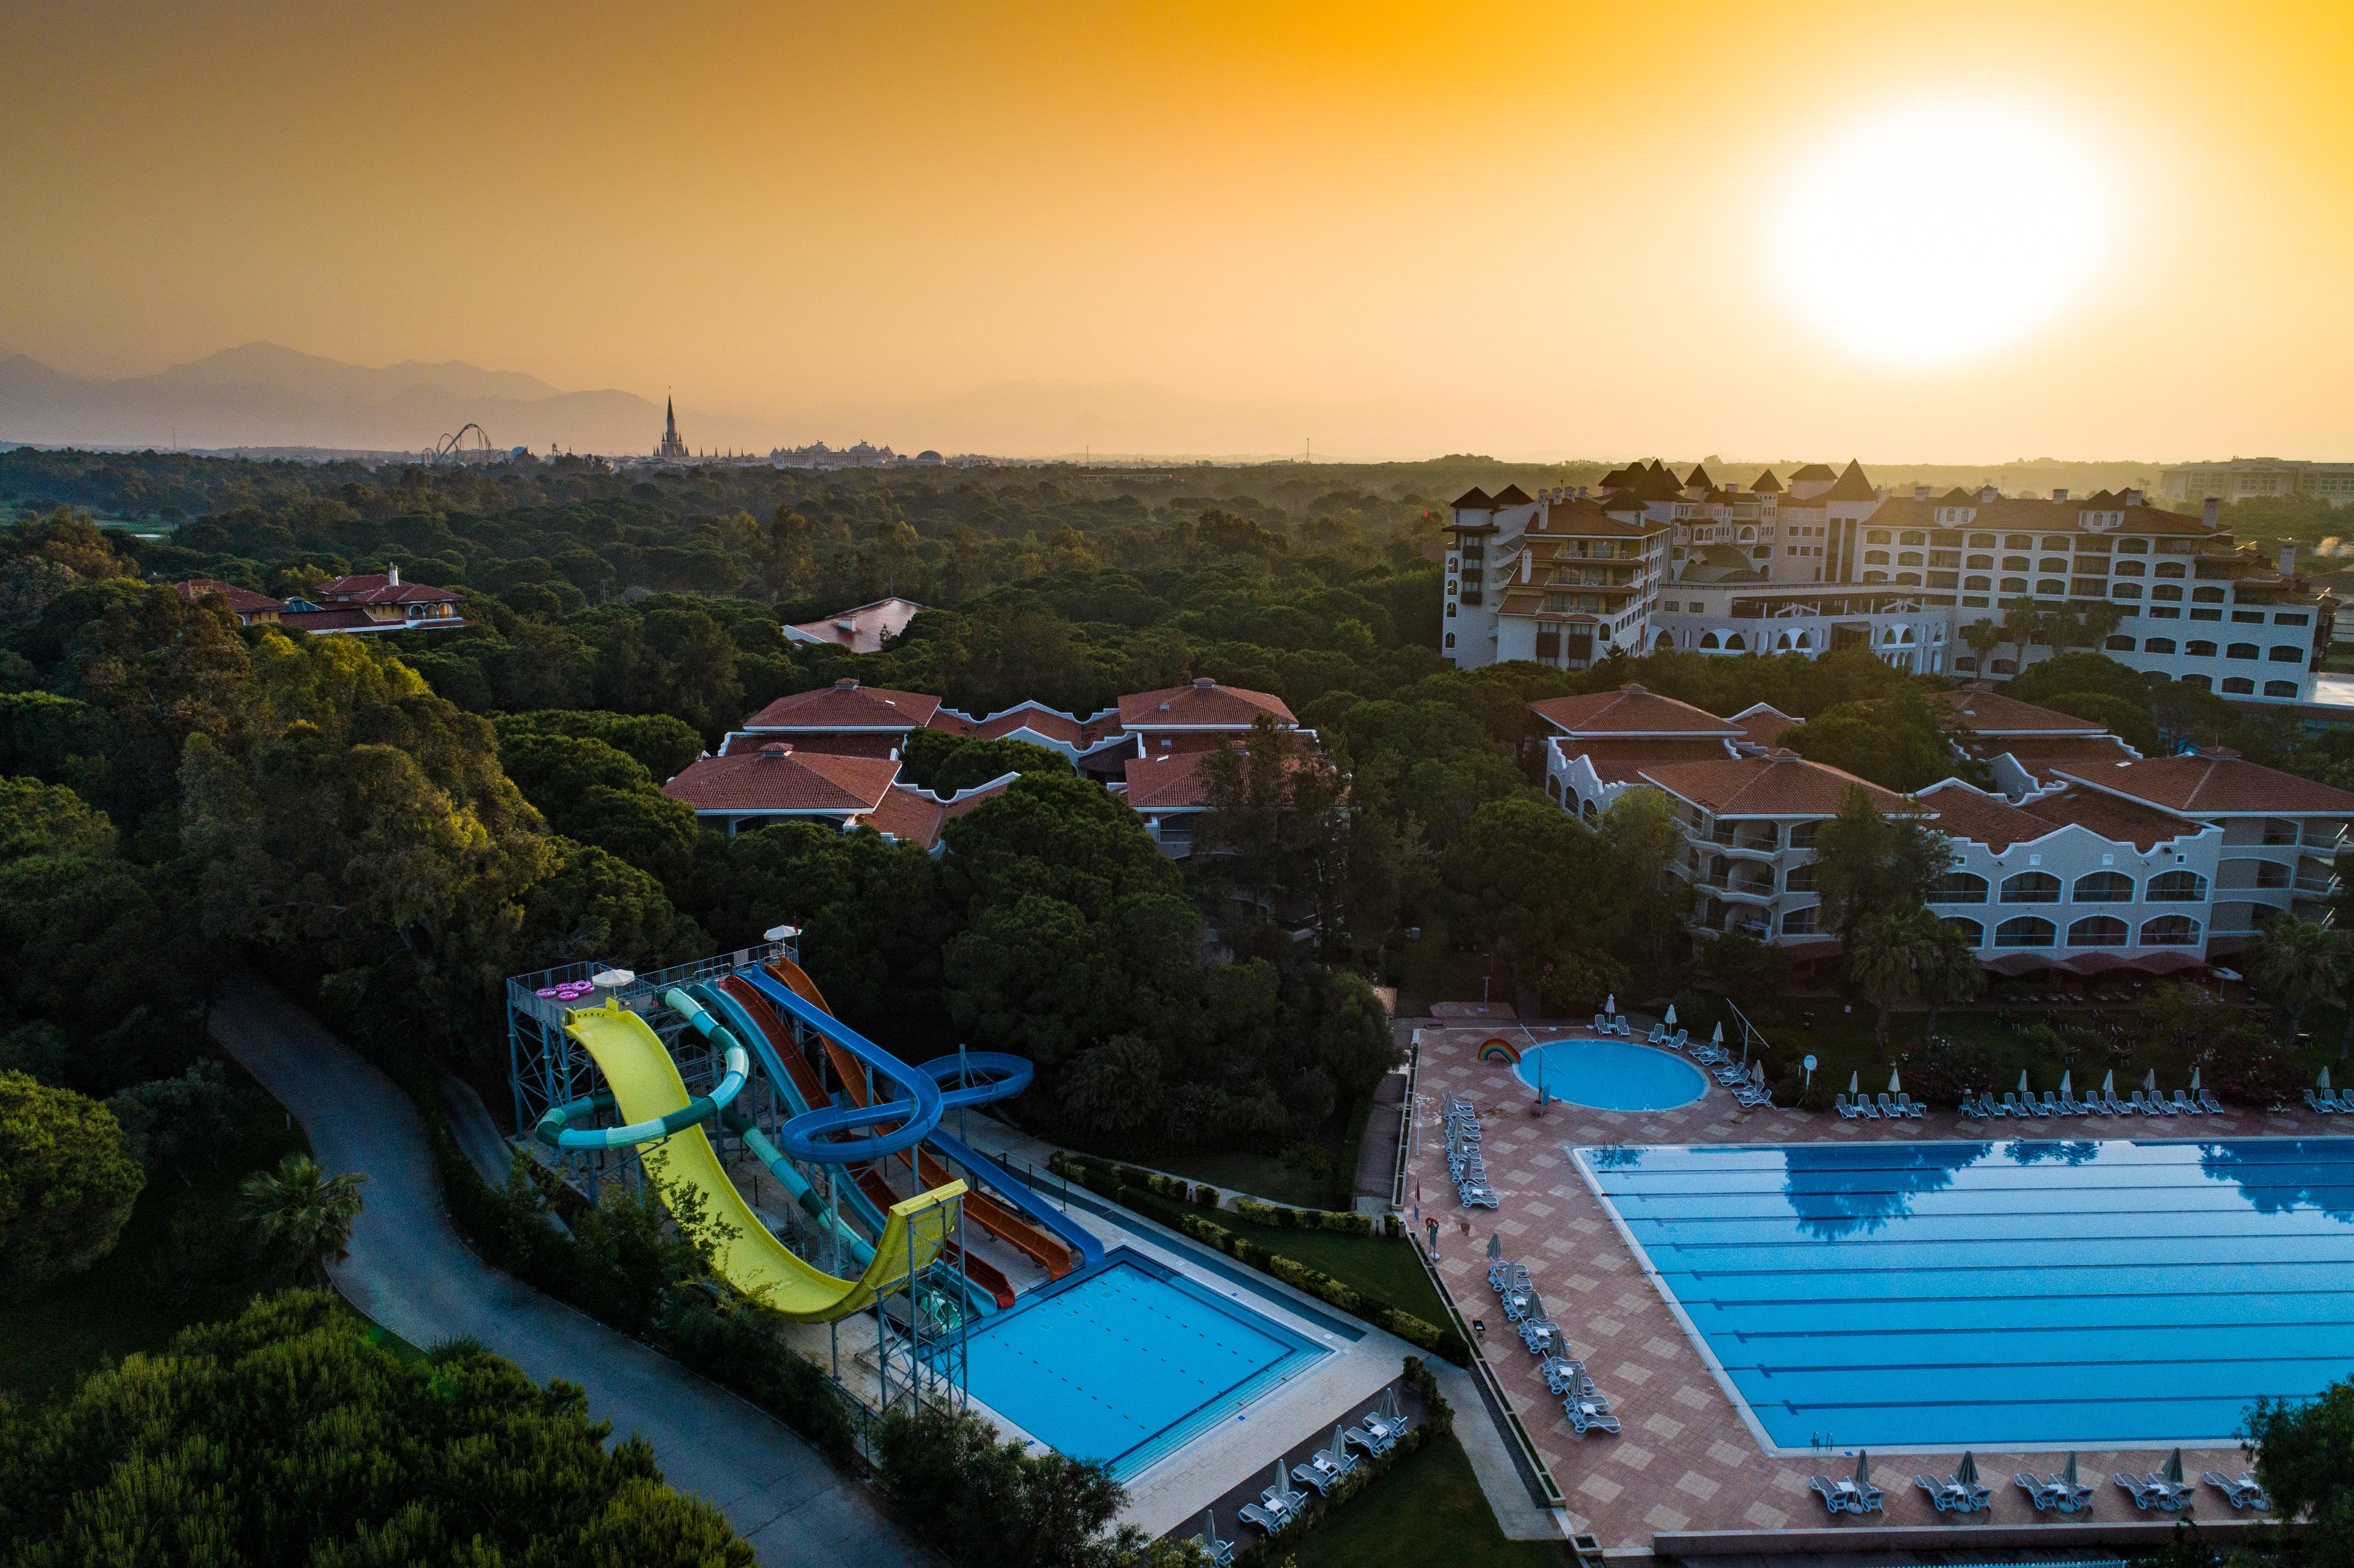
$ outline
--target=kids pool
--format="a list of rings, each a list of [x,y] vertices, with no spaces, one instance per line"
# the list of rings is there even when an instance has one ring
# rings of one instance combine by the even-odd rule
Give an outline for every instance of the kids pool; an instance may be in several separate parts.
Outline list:
[[[1666,1052],[1624,1042],[1588,1038],[1564,1038],[1542,1043],[1522,1054],[1515,1071],[1532,1088],[1542,1087],[1550,1097],[1594,1108],[1622,1111],[1665,1110],[1687,1105],[1702,1097],[1708,1082],[1695,1065]]]

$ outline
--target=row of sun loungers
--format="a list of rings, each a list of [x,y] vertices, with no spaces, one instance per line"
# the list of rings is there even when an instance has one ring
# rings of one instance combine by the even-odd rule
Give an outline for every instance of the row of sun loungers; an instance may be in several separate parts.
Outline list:
[[[2191,1503],[2194,1488],[2186,1481],[2176,1481],[2156,1473],[2147,1473],[2137,1476],[2117,1471],[2114,1476],[2115,1483],[2131,1497],[2137,1508],[2145,1510],[2153,1508],[2170,1512],[2180,1511]]]
[[[1626,1015],[1598,1014],[1593,1015],[1593,1028],[1596,1033],[1606,1035],[1631,1036],[1631,1029]]]
[[[2026,1492],[2032,1506],[2037,1511],[2080,1512],[2089,1510],[2094,1488],[2077,1479],[2073,1454],[2069,1467],[2062,1472],[2038,1477],[2031,1473],[2014,1473],[2012,1482]]]
[[[1286,1475],[1280,1459],[1275,1462],[1270,1487],[1261,1492],[1258,1501],[1237,1510],[1237,1519],[1272,1537],[1301,1516],[1309,1495],[1288,1484],[1295,1479],[1325,1497],[1366,1460],[1390,1452],[1410,1425],[1400,1408],[1395,1387],[1385,1389],[1381,1403],[1363,1414],[1355,1426],[1335,1425],[1328,1446],[1317,1450]],[[1235,1543],[1218,1538],[1214,1510],[1205,1511],[1203,1532],[1196,1539],[1211,1563],[1222,1565],[1232,1563]]]
[[[1869,1451],[1859,1454],[1857,1465],[1850,1478],[1836,1479],[1819,1475],[1808,1478],[1808,1486],[1823,1501],[1829,1512],[1835,1515],[1844,1512],[1861,1514],[1872,1511],[1883,1511],[1883,1491],[1871,1482]]]
[[[1622,1424],[1590,1377],[1584,1362],[1576,1357],[1567,1338],[1551,1319],[1527,1269],[1518,1263],[1499,1257],[1490,1260],[1487,1281],[1498,1298],[1506,1320],[1515,1326],[1525,1348],[1538,1360],[1550,1393],[1562,1398],[1564,1414],[1575,1434],[1582,1436],[1596,1432],[1617,1435],[1622,1431]]]
[[[1925,1115],[1925,1107],[1901,1091],[1893,1097],[1884,1091],[1878,1096],[1876,1105],[1871,1096],[1860,1094],[1851,1100],[1844,1092],[1834,1096],[1834,1108],[1842,1119],[1923,1119]]]
[[[2037,1511],[2085,1512],[2091,1509],[2095,1488],[2079,1478],[2076,1457],[2072,1452],[2062,1471],[2041,1476],[2023,1472],[2011,1477]],[[1973,1455],[1966,1452],[1955,1472],[1940,1477],[1917,1474],[1912,1478],[1938,1511],[1974,1514],[1990,1508],[1991,1490],[1979,1481]],[[2138,1509],[2179,1511],[2190,1506],[2196,1488],[2184,1479],[2179,1449],[2162,1473],[2114,1473],[2115,1483],[2130,1496]],[[1882,1493],[1871,1480],[1869,1453],[1863,1453],[1851,1478],[1838,1479],[1818,1475],[1808,1482],[1830,1513],[1883,1511]],[[2200,1478],[2224,1494],[2233,1509],[2270,1510],[2271,1502],[2252,1473],[2243,1472],[2235,1479],[2212,1469]]]
[[[1458,1187],[1459,1201],[1464,1207],[1499,1208],[1500,1201],[1487,1179],[1480,1150],[1481,1131],[1475,1106],[1448,1094],[1442,1098],[1442,1120],[1446,1138],[1450,1177]]]
[[[2309,1086],[2304,1093],[2304,1103],[2309,1108],[2322,1114],[2354,1114],[2354,1088],[2334,1096],[2330,1091]]]
[[[2039,1100],[2031,1091],[2022,1097],[2015,1092],[2005,1092],[1998,1103],[1990,1093],[1963,1099],[1959,1113],[1965,1117],[2019,1119],[2095,1116],[2172,1117],[2224,1114],[2225,1107],[2203,1087],[2193,1100],[2189,1091],[2176,1089],[2170,1101],[2163,1097],[2163,1091],[2134,1090],[2126,1100],[2095,1091],[2079,1102],[2072,1093],[2057,1095],[2046,1090]]]

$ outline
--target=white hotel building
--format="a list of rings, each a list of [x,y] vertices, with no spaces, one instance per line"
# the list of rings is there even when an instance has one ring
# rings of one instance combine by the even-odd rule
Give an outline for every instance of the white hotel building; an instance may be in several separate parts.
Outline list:
[[[1873,486],[1859,465],[1802,467],[1785,483],[1768,471],[1746,488],[1722,486],[1701,468],[1681,480],[1656,461],[1608,474],[1594,496],[1471,491],[1453,504],[1441,650],[1460,668],[1520,658],[1576,670],[1614,647],[1632,654],[1675,649],[1725,657],[1867,647],[1895,667],[1925,673],[2008,676],[2036,651],[2007,643],[1974,652],[1963,630],[2022,599],[2094,622],[2102,652],[2154,680],[2180,679],[2252,705],[2310,703],[2337,601],[2310,592],[2294,572],[2293,551],[2271,562],[2220,529],[2214,497],[2199,515],[2151,507],[2139,492],[2021,501],[1988,489],[1893,496]]]
[[[1914,798],[1933,826],[1952,838],[1957,862],[1930,903],[1948,923],[1968,934],[1985,967],[2009,973],[2056,966],[2084,973],[2126,966],[2157,973],[2190,967],[2238,951],[2269,914],[2290,909],[2319,918],[2338,885],[2335,866],[2354,819],[2354,794],[2247,762],[2226,750],[2147,759],[2095,725],[2006,698],[1979,683],[1949,693],[1957,748],[1988,768],[1992,792],[1950,779]],[[1553,798],[1590,821],[1623,790],[1653,788],[1668,797],[1690,840],[1682,874],[1696,886],[1695,927],[1747,930],[1812,959],[1839,950],[1824,927],[1813,870],[1815,837],[1850,789],[1862,788],[1885,811],[1907,809],[1904,798],[1777,747],[1778,736],[1798,721],[1761,706],[1727,718],[1633,687],[1531,705],[1544,726],[1545,789]]]

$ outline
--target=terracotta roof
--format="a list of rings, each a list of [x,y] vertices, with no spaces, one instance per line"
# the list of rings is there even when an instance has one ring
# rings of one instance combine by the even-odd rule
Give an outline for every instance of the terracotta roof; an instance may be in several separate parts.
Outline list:
[[[1494,504],[1499,507],[1525,505],[1532,503],[1533,499],[1526,493],[1515,483],[1510,484],[1494,497]]]
[[[953,800],[944,802],[933,793],[907,785],[895,785],[873,810],[853,818],[853,821],[929,850],[938,846],[944,821],[960,816],[1005,793],[1017,775],[1010,774],[999,779],[959,792]]]
[[[842,680],[831,686],[779,697],[746,721],[746,728],[768,730],[903,730],[927,726],[941,704],[938,696],[881,688],[862,687],[855,680]]]
[[[394,583],[387,574],[357,574],[334,578],[317,591],[316,598],[342,604],[371,604],[454,601],[461,596],[451,590],[416,583]]]
[[[887,598],[815,621],[789,624],[783,630],[788,641],[831,644],[854,653],[865,654],[879,652],[885,640],[900,635],[925,606],[898,598]]]
[[[1452,508],[1458,510],[1490,510],[1496,505],[1496,502],[1479,487],[1475,486],[1452,503]]]
[[[1641,778],[1681,798],[1720,815],[1833,815],[1850,789],[1862,788],[1880,810],[1892,812],[1904,809],[1904,798],[1843,771],[1791,756],[1661,765],[1639,770]]]
[[[1645,768],[1671,763],[1712,761],[1728,757],[1724,740],[1701,737],[1649,737],[1637,738],[1565,741],[1563,747],[1569,755],[1585,757],[1603,783],[1613,784],[1636,780]]]
[[[986,738],[1001,738],[1024,731],[1060,742],[1082,751],[1124,737],[1119,727],[1118,709],[1109,709],[1080,718],[1047,707],[1032,700],[977,720],[953,710],[941,709],[932,719],[928,727]]]
[[[1187,685],[1119,696],[1119,721],[1127,728],[1193,727],[1247,728],[1261,713],[1272,715],[1280,725],[1296,725],[1296,717],[1279,696],[1242,688],[1220,685],[1204,676]]]
[[[797,753],[821,753],[832,756],[887,759],[901,747],[904,737],[896,732],[857,732],[843,733],[790,731],[791,744]],[[755,751],[778,737],[774,732],[732,731],[722,740],[721,756]]]
[[[1208,750],[1161,753],[1126,759],[1123,769],[1128,804],[1134,810],[1198,808],[1207,804],[1198,768]]]
[[[2196,816],[2213,814],[2354,814],[2354,794],[2234,757],[2204,754],[2138,759],[2108,767],[2055,768],[2060,777],[2171,810]]]
[[[2135,802],[2079,788],[2026,801],[2020,809],[2024,812],[2056,825],[2075,824],[2114,842],[2131,844],[2144,852],[2179,837],[2195,834],[2200,829],[2173,816]]]
[[[1951,836],[1970,841],[1999,853],[2016,843],[2037,840],[2052,832],[2055,824],[1956,781],[1946,781],[1924,790],[1918,799],[1934,816],[1935,828]]]
[[[1829,490],[1814,498],[1820,503],[1841,502],[1871,502],[1878,499],[1878,493],[1861,468],[1859,461],[1851,460]]]
[[[184,599],[195,602],[208,594],[218,594],[233,612],[247,614],[286,608],[284,601],[216,579],[207,577],[185,580],[173,585]]]
[[[699,759],[663,786],[663,793],[701,811],[853,813],[873,811],[888,793],[900,768],[896,761],[802,750],[783,742],[769,741],[756,749]]]
[[[2131,761],[2136,754],[2119,739],[2106,735],[2095,736],[2020,737],[1984,742],[1971,750],[1982,761],[2008,755],[2039,782],[2051,783],[2062,768],[2093,768]]]
[[[1689,704],[1650,693],[1631,683],[1615,691],[1549,699],[1529,705],[1532,711],[1562,732],[1582,736],[1691,736],[1741,737],[1740,726]]]
[[[1792,482],[1834,481],[1838,476],[1836,471],[1828,465],[1819,463],[1809,463],[1796,470],[1790,477]]]
[[[311,610],[287,609],[281,613],[279,624],[284,629],[316,633],[355,631],[393,632],[422,627],[451,630],[468,623],[454,619],[430,622],[401,619],[379,620],[360,608],[337,608]]]
[[[2010,530],[2039,533],[2082,534],[2081,514],[2090,511],[2122,513],[2123,522],[2103,532],[2110,535],[2141,535],[2231,540],[2230,532],[2206,528],[2197,514],[2179,514],[2151,505],[2126,506],[2119,499],[2099,506],[2082,497],[2062,503],[2033,498],[2002,498],[1983,502],[1958,493],[1946,497],[1916,500],[1909,496],[1888,498],[1870,517],[1873,526],[1935,528],[1937,509],[1961,505],[1976,507],[1976,514],[1967,525],[1973,530]]]
[[[1666,531],[1670,524],[1663,522],[1628,522],[1620,520],[1631,512],[1639,518],[1641,510],[1638,502],[1614,507],[1588,499],[1553,503],[1532,522],[1528,535],[1534,539],[1599,537],[1639,539]]]
[[[1995,691],[1964,687],[1937,694],[1977,735],[1990,736],[2071,735],[2099,736],[2106,733],[2105,726],[2016,700]]]
[[[1713,491],[1716,487],[1714,481],[1710,477],[1703,464],[1697,464],[1683,482],[1684,489],[1702,488]]]
[[[1785,730],[1799,725],[1802,721],[1761,702],[1731,716],[1728,722],[1740,728],[1749,742],[1772,747]]]
[[[1749,488],[1754,492],[1764,493],[1777,493],[1782,492],[1784,487],[1770,469],[1762,472]]]

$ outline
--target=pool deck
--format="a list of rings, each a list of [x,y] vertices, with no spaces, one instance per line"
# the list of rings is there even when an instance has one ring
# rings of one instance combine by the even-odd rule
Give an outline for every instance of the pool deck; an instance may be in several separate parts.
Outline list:
[[[2109,1476],[2161,1469],[2168,1451],[2080,1450],[2081,1473],[2097,1485],[2090,1515],[2037,1514],[2010,1475],[2057,1469],[2065,1457],[2047,1452],[1976,1454],[1982,1480],[1994,1491],[1990,1510],[1967,1519],[1935,1512],[1911,1476],[1951,1471],[1961,1454],[1893,1454],[1873,1467],[1885,1494],[1885,1515],[1829,1517],[1806,1483],[1813,1473],[1840,1478],[1853,1468],[1851,1450],[1782,1458],[1767,1455],[1563,1147],[1566,1145],[1914,1141],[2024,1136],[2030,1130],[1933,1110],[1923,1121],[1863,1121],[1779,1109],[1744,1112],[1712,1079],[1699,1102],[1659,1113],[1599,1111],[1560,1101],[1533,1115],[1533,1094],[1506,1063],[1479,1061],[1479,1045],[1498,1034],[1526,1044],[1518,1023],[1424,1026],[1408,1200],[1418,1183],[1423,1216],[1440,1221],[1437,1267],[1464,1318],[1488,1320],[1485,1352],[1569,1503],[1572,1529],[1595,1533],[1611,1552],[1650,1552],[1656,1536],[1746,1531],[1743,1550],[1838,1550],[1836,1539],[1886,1531],[1912,1527],[1939,1533],[1912,1549],[1968,1548],[1973,1525],[2047,1531],[2056,1544],[2074,1524],[2168,1526],[2182,1516],[2211,1525],[2233,1516],[2219,1493],[2204,1486],[2184,1516],[2137,1510]],[[1490,1233],[1500,1234],[1505,1255],[1523,1264],[1626,1426],[1619,1436],[1575,1437],[1485,1285]],[[2081,1138],[2324,1136],[2338,1132],[2333,1117],[2243,1111],[2193,1118],[2083,1118],[2052,1125]],[[1442,1093],[1474,1101],[1482,1114],[1485,1168],[1501,1202],[1498,1211],[1460,1209],[1448,1177],[1439,1116]],[[2183,1452],[2187,1475],[2211,1468],[2237,1476],[2247,1461],[2236,1446]],[[1575,1023],[1533,1026],[1539,1035],[1588,1030]]]

